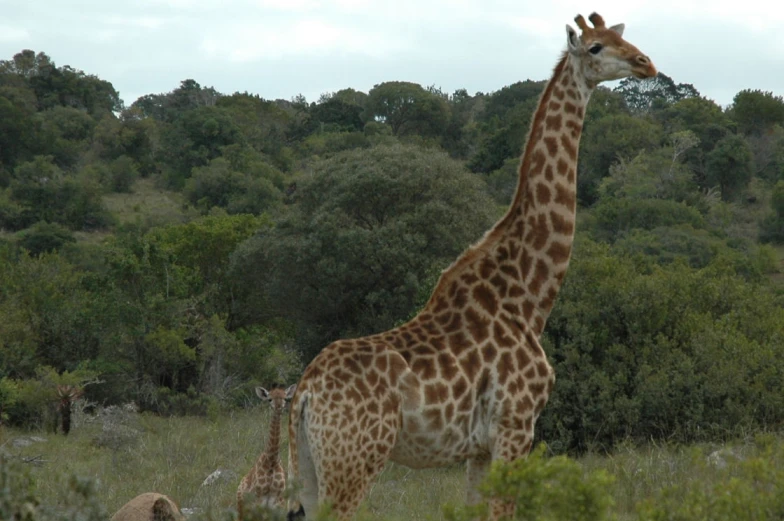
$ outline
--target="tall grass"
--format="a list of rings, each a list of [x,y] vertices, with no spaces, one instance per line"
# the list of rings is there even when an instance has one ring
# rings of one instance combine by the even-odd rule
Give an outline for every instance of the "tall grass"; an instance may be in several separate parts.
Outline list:
[[[229,519],[233,514],[236,488],[241,478],[251,467],[266,442],[269,412],[260,406],[248,410],[207,418],[163,418],[144,414],[135,416],[134,434],[107,443],[107,428],[99,422],[77,424],[68,437],[8,429],[0,430],[0,451],[29,470],[35,494],[43,505],[55,505],[62,501],[64,484],[73,476],[92,479],[98,501],[109,515],[140,493],[154,491],[169,495],[183,507],[197,509],[192,519]],[[752,437],[732,447],[707,445],[686,447],[653,444],[642,447],[623,445],[609,455],[587,455],[573,463],[587,475],[603,470],[613,478],[607,488],[613,504],[609,517],[621,521],[639,519],[646,503],[665,500],[676,506],[679,501],[695,501],[695,490],[707,497],[732,489],[731,480],[754,479],[741,466],[755,458],[764,458],[774,468],[784,468],[784,440],[779,435]],[[390,520],[447,520],[442,507],[446,504],[461,505],[465,498],[464,467],[460,465],[443,469],[413,470],[390,463],[376,482],[362,508],[361,518]],[[204,479],[218,469],[224,470],[224,478],[203,487]],[[17,447],[16,440],[39,436],[47,440]],[[784,479],[769,486],[784,487]],[[282,456],[286,458],[285,443]]]

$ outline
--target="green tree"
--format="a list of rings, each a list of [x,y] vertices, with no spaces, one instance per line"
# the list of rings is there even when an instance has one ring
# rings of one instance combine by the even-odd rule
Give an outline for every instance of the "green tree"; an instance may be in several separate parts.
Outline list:
[[[314,131],[333,130],[358,131],[362,129],[363,123],[361,115],[365,107],[357,104],[345,101],[339,97],[333,96],[312,106],[310,112],[311,117],[310,121]]]
[[[720,140],[733,130],[735,124],[714,101],[700,97],[691,97],[679,101],[656,113],[655,116],[669,133],[688,131],[693,132],[699,141],[697,145],[687,151],[684,157],[690,169],[695,172],[697,181],[704,186],[706,171],[706,158]]]
[[[136,110],[144,117],[150,117],[162,122],[173,123],[185,113],[198,108],[214,106],[221,95],[211,87],[203,87],[193,79],[186,79],[181,82],[179,87],[168,93],[162,94],[151,94],[140,97],[132,104],[131,108]]]
[[[676,84],[672,78],[660,72],[655,78],[642,80],[632,77],[624,78],[614,90],[623,96],[629,109],[636,114],[647,113],[653,110],[660,110],[667,106],[687,98],[698,98],[701,94],[690,84]]]
[[[610,167],[610,175],[602,180],[599,189],[600,198],[604,199],[612,197],[651,198],[663,198],[681,201],[687,200],[697,190],[691,171],[682,163],[682,159],[689,150],[698,144],[698,139],[690,130],[672,134],[669,138],[668,146],[649,152],[642,152],[629,161],[623,159]]]
[[[56,106],[50,109],[37,113],[41,123],[41,145],[47,153],[52,155],[57,165],[63,168],[68,168],[74,166],[88,147],[95,125],[95,121],[85,111],[74,108],[60,106]]]
[[[538,81],[526,80],[509,85],[487,96],[484,105],[484,109],[481,114],[481,121],[490,121],[496,118],[500,120],[508,120],[509,111],[513,110],[520,103],[535,104],[538,100],[546,84],[546,81]]]
[[[89,230],[105,227],[111,222],[111,218],[101,199],[102,191],[98,185],[88,180],[81,180],[67,177],[59,167],[54,164],[51,156],[36,156],[34,160],[20,165],[14,170],[14,179],[10,186],[11,199],[22,208],[17,224],[23,228],[40,221],[55,222],[66,226],[74,230]]]
[[[596,121],[586,128],[581,141],[580,162],[578,177],[578,195],[584,203],[589,204],[595,201],[600,180],[608,175],[610,166],[621,158],[631,158],[643,151],[655,150],[660,144],[662,139],[662,130],[659,125],[648,120],[627,115],[619,114],[608,116]]]
[[[66,244],[77,242],[72,232],[61,226],[53,223],[39,222],[30,228],[18,233],[18,242],[19,246],[30,252],[31,255],[38,256],[44,253],[50,253],[59,250]]]
[[[784,344],[780,329],[784,314],[766,280],[758,284],[744,281],[720,258],[699,271],[678,262],[644,271],[636,259],[613,255],[608,247],[582,240],[577,242],[569,272],[542,339],[554,367],[559,380],[537,426],[538,434],[557,452],[608,449],[621,440],[665,439],[671,442],[687,442],[723,436],[779,422],[784,414],[784,399],[776,389]]]
[[[192,168],[207,165],[211,160],[220,156],[224,147],[234,144],[242,144],[244,140],[240,130],[234,122],[231,113],[224,109],[216,107],[200,107],[185,112],[171,125],[167,127],[162,136],[163,145],[162,149],[163,157],[170,170],[166,177],[168,185],[174,188],[182,188],[186,179],[190,177]]]
[[[737,197],[739,191],[746,187],[751,179],[753,171],[753,160],[751,151],[746,140],[740,135],[730,134],[720,140],[717,144],[715,149],[709,153],[706,159],[706,171],[707,177],[706,182],[714,186],[718,186],[723,200],[729,201]]]
[[[207,166],[194,168],[192,176],[186,183],[184,193],[189,200],[205,212],[216,206],[226,209],[230,214],[249,213],[257,215],[274,207],[282,200],[282,193],[274,183],[279,180],[279,173],[272,167],[263,163],[257,163],[243,173],[233,168],[231,162],[223,157],[213,159]]]
[[[216,103],[217,108],[226,109],[231,115],[233,121],[239,129],[246,143],[255,150],[269,156],[272,160],[276,167],[285,171],[289,169],[290,165],[288,132],[294,123],[294,114],[290,113],[275,102],[265,100],[259,97],[245,93],[236,93],[229,96],[221,96]]]
[[[36,257],[23,253],[15,258],[5,251],[0,269],[0,358],[0,375],[21,378],[32,378],[38,365],[50,365],[59,371],[75,369],[81,361],[92,358],[98,351],[97,324],[92,321],[93,302],[89,293],[82,284],[84,276],[62,257],[56,254],[42,254]]]
[[[297,202],[274,230],[253,239],[253,247],[244,249],[243,262],[272,275],[255,291],[267,293],[281,315],[299,324],[299,342],[310,356],[328,341],[341,336],[362,334],[384,329],[409,316],[424,286],[432,283],[431,271],[444,267],[489,226],[494,216],[494,206],[485,194],[482,182],[445,154],[412,146],[394,145],[341,153],[313,165],[314,176],[298,184]],[[241,274],[242,264],[234,267]]]
[[[8,184],[7,174],[18,162],[29,159],[33,152],[37,147],[37,132],[39,123],[34,117],[34,106],[31,110],[19,101],[17,94],[20,90],[3,87],[0,91],[0,186]],[[2,170],[6,170],[5,176]]]
[[[784,127],[784,99],[770,92],[746,89],[741,91],[733,98],[733,102],[728,111],[731,118],[737,123],[738,131],[743,134],[759,134],[764,133],[777,124]]]
[[[767,242],[771,242],[784,243],[784,180],[777,182],[773,189],[771,199],[771,204],[774,214],[769,216],[762,221],[761,226],[760,240]]]
[[[365,121],[379,121],[389,125],[395,135],[400,136],[415,134],[423,136],[437,136],[441,134],[449,118],[449,108],[447,103],[443,98],[425,90],[418,84],[407,82],[392,81],[376,85],[369,91],[364,116]]]
[[[500,169],[508,159],[520,158],[530,127],[532,118],[538,102],[537,98],[531,97],[515,106],[512,110],[508,111],[504,121],[495,120],[485,127],[484,132],[485,136],[480,143],[478,149],[467,165],[473,172],[490,172]]]

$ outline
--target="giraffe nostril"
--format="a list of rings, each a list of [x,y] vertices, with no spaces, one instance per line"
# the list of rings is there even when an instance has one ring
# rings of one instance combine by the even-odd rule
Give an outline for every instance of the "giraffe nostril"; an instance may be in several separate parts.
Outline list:
[[[650,61],[646,56],[642,55],[638,55],[636,58],[637,63],[641,65],[645,65],[646,66],[650,64]]]

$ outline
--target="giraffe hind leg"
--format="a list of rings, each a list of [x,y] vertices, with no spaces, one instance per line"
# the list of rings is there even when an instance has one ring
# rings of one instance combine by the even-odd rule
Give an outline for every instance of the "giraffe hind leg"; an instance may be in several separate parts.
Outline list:
[[[299,503],[299,509],[295,511],[289,511],[287,517],[288,521],[303,519],[308,515],[311,519],[316,516],[318,508],[318,482],[315,464],[308,437],[308,424],[307,420],[308,412],[307,402],[303,407],[296,436],[298,471],[299,483],[294,485],[301,487],[293,493]]]

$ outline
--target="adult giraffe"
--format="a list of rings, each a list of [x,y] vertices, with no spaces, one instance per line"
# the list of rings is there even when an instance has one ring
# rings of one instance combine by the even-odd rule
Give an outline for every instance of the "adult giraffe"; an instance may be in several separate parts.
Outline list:
[[[602,17],[593,12],[589,18],[593,28],[579,15],[574,19],[583,34],[566,25],[567,47],[540,99],[521,160],[517,190],[508,212],[474,245],[468,248],[441,276],[427,304],[414,319],[395,329],[363,338],[339,340],[326,347],[307,367],[291,400],[289,472],[302,486],[297,499],[290,506],[289,518],[315,514],[319,504],[330,501],[341,520],[351,518],[366,494],[369,484],[389,460],[414,468],[436,467],[468,460],[469,500],[477,501],[476,485],[482,480],[492,460],[513,460],[529,454],[536,420],[546,403],[556,378],[538,341],[567,270],[575,228],[577,155],[586,106],[593,89],[602,81],[632,76],[647,78],[658,74],[650,59],[622,38],[623,24],[607,28]],[[512,514],[512,504],[494,503],[490,516],[495,519]]]

